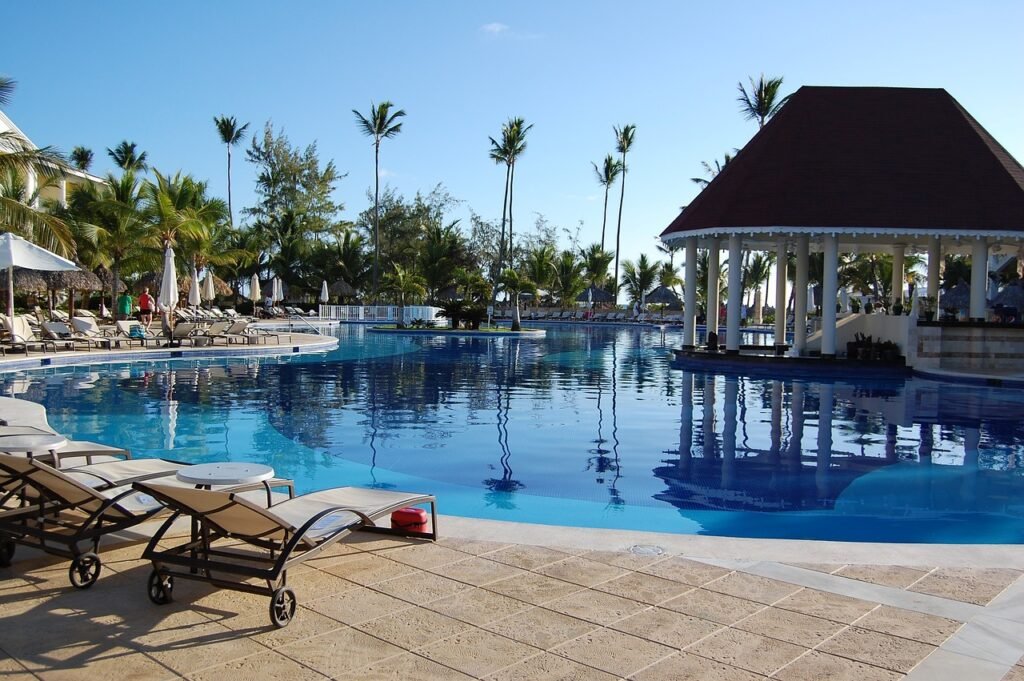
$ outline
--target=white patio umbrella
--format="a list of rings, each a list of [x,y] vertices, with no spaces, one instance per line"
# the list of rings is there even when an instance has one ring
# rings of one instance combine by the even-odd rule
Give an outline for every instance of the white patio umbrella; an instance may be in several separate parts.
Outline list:
[[[202,299],[200,289],[200,283],[196,269],[193,266],[191,276],[191,283],[188,301],[190,306],[196,307],[200,305]]]
[[[272,290],[272,299],[274,303],[282,301],[284,297],[283,294],[283,289],[281,281],[278,277],[275,277],[273,281]]]
[[[9,232],[0,234],[0,268],[7,268],[8,278],[7,315],[13,319],[14,303],[13,269],[15,266],[32,270],[59,271],[78,270],[79,268],[72,262]]]
[[[177,306],[179,299],[175,265],[175,255],[173,250],[169,244],[168,244],[165,250],[164,261],[164,267],[159,294],[159,304],[163,307],[170,313]]]
[[[212,302],[215,298],[216,295],[214,283],[214,277],[211,271],[208,269],[202,283],[202,289],[201,293],[204,300]]]
[[[248,299],[257,304],[262,298],[260,282],[257,274],[254,273],[251,278],[249,285],[249,290]]]
[[[328,285],[325,279],[322,284],[320,295],[320,302],[326,304],[329,300],[329,296]]]
[[[842,312],[850,312],[850,304],[849,291],[845,288],[840,289],[839,295],[841,308]]]

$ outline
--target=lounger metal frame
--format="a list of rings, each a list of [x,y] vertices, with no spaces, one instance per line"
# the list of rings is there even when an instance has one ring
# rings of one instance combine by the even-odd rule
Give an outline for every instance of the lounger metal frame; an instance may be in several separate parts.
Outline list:
[[[273,624],[278,627],[286,627],[294,615],[297,599],[287,584],[287,570],[314,557],[355,531],[372,532],[433,540],[437,538],[436,498],[431,495],[421,495],[375,510],[373,518],[358,510],[340,507],[326,509],[310,518],[296,533],[285,532],[284,541],[234,535],[219,527],[204,514],[197,515],[175,500],[144,484],[135,484],[135,488],[150,494],[173,510],[172,514],[154,534],[141,557],[154,563],[148,584],[150,600],[159,605],[170,602],[175,578],[204,582],[221,588],[271,597],[270,614]],[[430,503],[431,515],[430,532],[416,532],[376,525],[373,519],[389,516],[391,512],[403,507],[420,505]],[[314,540],[307,539],[306,534],[327,516],[350,512],[360,520]],[[184,516],[190,517],[199,527],[186,542],[167,548],[159,548],[175,521]],[[222,538],[240,541],[262,553],[240,547],[218,549],[212,545]],[[266,582],[266,586],[248,583],[246,579],[258,579]]]

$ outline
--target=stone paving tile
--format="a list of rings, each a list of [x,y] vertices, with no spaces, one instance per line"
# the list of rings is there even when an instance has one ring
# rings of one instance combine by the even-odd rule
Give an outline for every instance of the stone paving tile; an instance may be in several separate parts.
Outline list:
[[[630,677],[631,681],[681,681],[685,680],[704,681],[765,681],[767,677],[710,659],[685,653],[678,653],[649,667]]]
[[[522,569],[480,557],[472,557],[458,562],[434,568],[427,568],[431,571],[449,578],[475,586],[480,586],[525,573]]]
[[[581,586],[534,573],[524,573],[514,577],[486,585],[485,589],[536,605],[543,604],[547,602],[583,590]]]
[[[473,677],[464,674],[415,654],[408,653],[387,659],[363,669],[337,678],[343,681],[470,681]]]
[[[506,668],[492,675],[485,677],[486,681],[615,681],[618,677],[578,663],[568,659],[548,653],[542,653]]]
[[[429,603],[425,606],[431,610],[477,626],[481,626],[492,621],[504,618],[531,607],[528,603],[482,589],[474,589]]]
[[[607,625],[649,607],[641,603],[610,594],[587,590],[583,591],[546,603],[544,607],[558,612],[602,625]]]
[[[531,570],[568,557],[572,554],[545,547],[514,545],[486,554],[489,559],[524,569]]]
[[[928,572],[928,568],[916,568],[888,565],[848,565],[838,570],[835,574],[845,577],[880,585],[903,589],[925,576]]]
[[[555,648],[550,652],[622,677],[628,676],[650,665],[654,662],[675,653],[675,649],[612,629],[597,629]]]
[[[373,553],[362,552],[339,557],[336,561],[322,568],[322,570],[351,582],[365,586],[413,573],[417,570],[411,566],[391,560]]]
[[[445,565],[465,559],[466,555],[462,552],[433,543],[426,543],[392,550],[387,552],[386,557],[397,562],[423,569],[431,568]]]
[[[535,572],[554,578],[588,587],[619,577],[629,574],[628,570],[597,561],[589,560],[584,557],[574,556],[567,559],[536,568]]]
[[[405,649],[411,650],[433,642],[462,632],[471,625],[424,608],[412,608],[394,613],[357,625],[357,629]]]
[[[813,647],[843,629],[846,625],[816,617],[778,608],[768,608],[758,612],[753,615],[734,624],[735,628],[788,642],[805,647]]]
[[[828,564],[808,562],[789,562],[782,564],[823,573],[830,574],[846,566],[843,564]]]
[[[355,625],[413,606],[403,601],[367,588],[361,588],[333,596],[304,603],[306,607],[328,617],[348,625]]]
[[[417,540],[395,536],[389,536],[377,533],[369,532],[364,533],[356,532],[351,535],[345,542],[348,546],[362,551],[383,553],[393,549],[416,545],[422,542]]]
[[[506,618],[483,625],[484,629],[535,647],[546,650],[594,630],[598,626],[593,623],[539,607],[531,608]]]
[[[847,596],[806,588],[775,603],[774,607],[786,609],[847,624],[851,624],[874,608],[876,604]]]
[[[345,627],[315,637],[295,642],[278,648],[277,652],[285,655],[293,660],[331,677],[336,677],[349,673],[404,652],[401,648],[366,634],[350,627]]]
[[[811,651],[776,673],[774,677],[782,681],[894,681],[903,678],[902,674],[848,659],[816,651]]]
[[[914,641],[854,627],[850,627],[820,646],[819,650],[899,672],[906,673],[933,651],[935,647]]]
[[[479,540],[455,538],[443,538],[436,541],[439,545],[469,554],[478,556],[502,549],[511,546],[511,544]]]
[[[650,608],[628,618],[610,625],[611,628],[679,649],[684,648],[722,628],[721,624],[661,608]]]
[[[710,581],[727,575],[730,571],[726,569],[679,557],[671,557],[661,561],[642,567],[638,571],[687,584],[693,586],[701,586]]]
[[[0,677],[5,681],[36,681],[37,677],[28,672],[26,668],[14,659],[7,658],[5,659],[2,652],[0,652]]]
[[[809,647],[796,645],[738,629],[726,628],[688,647],[685,652],[705,657],[763,675],[770,675],[806,652]]]
[[[594,586],[596,590],[634,599],[649,604],[658,604],[676,597],[690,590],[691,586],[675,581],[666,579],[643,573],[631,572],[622,577]]]
[[[465,632],[421,648],[418,652],[425,657],[473,676],[479,677],[492,673],[537,653],[537,649],[480,629],[470,629]]]
[[[703,589],[694,589],[676,598],[661,604],[662,607],[685,614],[726,625],[731,625],[765,607],[763,604]]]
[[[175,673],[152,658],[124,647],[99,642],[92,644],[81,644],[61,647],[20,659],[25,668],[44,681],[78,681],[84,678],[94,678],[106,681],[125,681],[137,679],[152,679],[156,680],[179,678]]]
[[[1014,665],[1000,681],[1024,681],[1024,666]]]
[[[285,656],[272,651],[262,653],[210,667],[189,676],[192,681],[223,681],[227,679],[266,679],[270,681],[318,681],[330,678],[300,664]]]
[[[952,574],[937,570],[909,587],[909,591],[937,596],[944,598],[980,605],[986,605],[1006,588],[1006,584],[982,581],[969,576],[963,576]]]
[[[256,642],[214,622],[207,621],[202,623],[194,622],[185,627],[177,627],[135,634],[129,645],[146,654],[166,667],[182,675],[186,675],[203,669],[219,662],[225,662],[249,656],[267,650]],[[269,617],[263,625],[269,625]]]
[[[226,613],[215,621],[237,633],[272,649],[300,640],[329,632],[345,626],[335,620],[303,606],[300,602],[296,615],[287,627],[281,628],[270,626],[269,617],[265,607],[255,610],[244,610],[238,614]]]
[[[855,622],[857,627],[901,637],[933,645],[940,645],[961,627],[962,623],[952,620],[927,614],[882,605]]]
[[[638,570],[664,560],[669,556],[663,555],[651,555],[635,554],[628,551],[604,551],[599,550],[591,551],[583,555],[587,558],[630,570]]]
[[[803,587],[789,583],[746,573],[735,572],[708,583],[703,587],[709,590],[769,605],[799,590]]]
[[[418,571],[412,574],[375,584],[370,588],[418,605],[450,596],[473,588],[469,585],[428,572]]]

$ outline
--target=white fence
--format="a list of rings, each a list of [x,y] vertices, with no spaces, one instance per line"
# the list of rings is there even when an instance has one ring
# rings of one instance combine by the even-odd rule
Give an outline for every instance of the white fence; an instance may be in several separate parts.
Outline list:
[[[367,306],[321,305],[319,307],[319,317],[323,319],[336,320],[347,322],[387,322],[394,323],[398,322],[399,306],[389,305]],[[419,319],[432,323],[443,323],[444,320],[438,320],[435,315],[440,311],[439,307],[414,305],[416,306],[404,306],[403,311],[404,323]]]

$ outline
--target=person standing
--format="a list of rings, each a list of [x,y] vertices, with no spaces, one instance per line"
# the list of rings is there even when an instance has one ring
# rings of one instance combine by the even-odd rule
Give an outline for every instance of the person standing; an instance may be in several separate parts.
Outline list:
[[[144,326],[147,332],[153,320],[153,315],[155,308],[155,299],[150,295],[148,286],[139,297],[140,321]]]
[[[131,318],[133,308],[133,299],[129,292],[125,289],[117,299],[115,314],[118,320]]]

